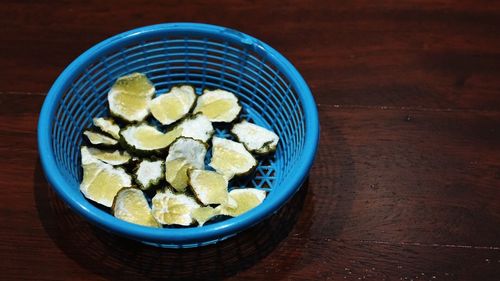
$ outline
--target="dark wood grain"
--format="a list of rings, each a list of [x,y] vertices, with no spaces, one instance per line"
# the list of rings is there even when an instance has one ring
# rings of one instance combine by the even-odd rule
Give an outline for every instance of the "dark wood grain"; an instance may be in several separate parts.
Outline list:
[[[3,171],[0,182],[9,189],[2,197],[2,224],[10,227],[1,232],[0,242],[4,253],[14,253],[4,266],[7,280],[23,277],[29,279],[33,269],[40,275],[40,280],[54,280],[98,278],[122,280],[127,278],[142,279],[167,277],[200,278],[208,274],[218,278],[235,274],[234,280],[267,278],[280,279],[314,280],[347,278],[351,280],[364,277],[369,280],[412,278],[451,280],[457,279],[494,280],[500,273],[500,206],[498,186],[500,167],[498,162],[500,134],[500,112],[406,110],[320,106],[320,115],[323,122],[321,143],[317,160],[311,174],[306,194],[301,192],[303,208],[286,239],[282,237],[264,247],[271,238],[263,239],[257,255],[254,248],[246,249],[254,242],[255,233],[241,235],[238,241],[239,251],[252,253],[250,257],[230,251],[232,243],[193,252],[161,251],[117,238],[92,227],[71,212],[53,193],[45,182],[37,157],[33,117],[43,99],[42,95],[10,95],[0,96],[1,105],[8,109],[0,115],[0,135],[4,141],[0,151],[4,156],[0,160]],[[201,268],[191,271],[185,268],[172,272],[167,269],[179,266],[179,257],[189,264],[201,258]],[[214,262],[217,257],[231,260],[222,271]],[[51,266],[54,262],[65,265],[59,272]],[[270,234],[268,224],[264,232]]]
[[[69,1],[3,1],[0,10],[0,181],[3,191],[0,200],[0,280],[159,280],[163,279],[300,280],[500,280],[500,55],[500,4],[488,1],[214,1],[151,1],[145,3],[128,1],[87,1],[80,3]],[[152,248],[111,235],[88,224],[65,206],[46,183],[39,163],[36,141],[36,126],[39,110],[47,90],[60,71],[79,54],[94,44],[116,33],[147,24],[173,21],[207,22],[235,28],[260,38],[284,54],[296,65],[311,87],[319,104],[321,137],[317,158],[306,185],[277,215],[237,237],[213,246],[181,251]]]
[[[1,8],[6,11],[0,19],[0,54],[0,90],[9,91],[46,92],[61,70],[79,54],[91,46],[112,35],[136,27],[161,22],[184,21],[207,22],[235,28],[257,37],[275,47],[291,60],[304,75],[320,103],[335,104],[414,106],[449,108],[471,108],[500,109],[500,103],[497,97],[500,89],[500,55],[497,50],[500,43],[498,6],[488,2],[481,4],[475,1],[426,1],[388,1],[375,4],[368,1],[240,1],[221,1],[217,3],[202,1],[177,2],[153,1],[142,3],[131,1],[87,1],[79,3],[63,2],[48,5],[42,2],[4,1]],[[23,83],[16,82],[24,76]]]

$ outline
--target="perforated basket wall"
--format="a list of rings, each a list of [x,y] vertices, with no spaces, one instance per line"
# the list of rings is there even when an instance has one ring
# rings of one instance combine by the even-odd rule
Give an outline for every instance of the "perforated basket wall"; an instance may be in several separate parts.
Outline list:
[[[56,190],[69,205],[96,224],[117,233],[146,242],[177,246],[195,246],[217,241],[234,234],[255,223],[277,210],[297,189],[310,168],[317,144],[317,114],[313,99],[306,85],[291,64],[267,45],[249,36],[225,28],[199,24],[165,24],[143,28],[118,35],[97,45],[75,60],[56,81],[47,98],[40,116],[39,131],[40,153],[47,177]],[[117,78],[133,72],[143,72],[151,79],[160,94],[174,85],[187,83],[196,87],[199,94],[203,88],[220,88],[236,93],[243,107],[243,116],[256,123],[271,129],[281,137],[275,156],[261,160],[254,177],[232,183],[232,187],[255,187],[267,190],[269,194],[263,205],[241,217],[200,228],[185,229],[181,238],[177,237],[183,229],[151,229],[120,222],[87,202],[79,191],[79,184],[82,175],[79,160],[79,151],[82,141],[81,134],[84,128],[91,126],[92,118],[108,114],[107,92]],[[217,130],[218,136],[229,137],[226,130]]]

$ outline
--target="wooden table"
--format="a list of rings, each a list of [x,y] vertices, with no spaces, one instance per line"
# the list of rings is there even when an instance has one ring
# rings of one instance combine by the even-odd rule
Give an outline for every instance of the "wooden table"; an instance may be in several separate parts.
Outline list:
[[[7,1],[0,5],[0,183],[2,189],[0,200],[0,280],[145,280],[165,278],[255,280],[500,280],[500,3],[491,1],[277,1],[159,1],[155,3],[87,1],[72,4],[67,1]],[[206,22],[235,28],[269,43],[292,61],[309,83],[318,104],[321,121],[321,140],[317,157],[308,182],[280,214],[239,236],[219,245],[186,251],[154,249],[113,236],[93,227],[71,212],[54,194],[46,182],[39,163],[36,141],[37,116],[45,95],[54,79],[78,54],[107,37],[132,28],[155,23],[176,21]]]

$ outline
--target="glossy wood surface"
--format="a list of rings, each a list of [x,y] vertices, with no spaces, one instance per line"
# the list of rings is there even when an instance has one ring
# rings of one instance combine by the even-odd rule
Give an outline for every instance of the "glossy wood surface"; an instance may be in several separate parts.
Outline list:
[[[2,1],[0,23],[0,183],[3,191],[0,197],[0,280],[170,280],[180,279],[279,280],[500,280],[500,1],[147,1],[125,1]],[[37,117],[46,93],[60,72],[80,53],[107,37],[138,26],[173,21],[204,22],[231,27],[252,35],[270,44],[292,61],[310,85],[318,104],[321,122],[321,139],[316,161],[306,184],[277,215],[244,233],[214,246],[179,251],[152,248],[111,235],[90,225],[67,208],[46,183],[39,161],[36,140]]]

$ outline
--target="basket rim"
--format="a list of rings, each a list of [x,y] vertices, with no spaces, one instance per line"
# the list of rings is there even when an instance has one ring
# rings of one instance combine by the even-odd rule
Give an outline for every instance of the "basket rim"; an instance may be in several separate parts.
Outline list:
[[[39,154],[44,172],[49,183],[56,192],[71,209],[91,222],[102,228],[133,239],[161,244],[168,243],[180,246],[192,243],[202,243],[212,240],[222,239],[240,232],[257,223],[276,212],[300,187],[306,178],[313,163],[317,150],[319,139],[319,121],[317,107],[313,96],[305,81],[293,65],[277,51],[265,43],[251,36],[235,30],[210,24],[181,22],[177,23],[165,23],[141,27],[115,35],[95,45],[83,53],[67,66],[52,85],[45,99],[40,113],[37,131]],[[172,31],[190,33],[194,32],[223,37],[252,47],[274,65],[290,82],[297,92],[304,109],[305,127],[305,144],[299,160],[290,172],[290,176],[282,181],[283,188],[270,200],[266,200],[258,207],[240,216],[201,227],[181,228],[151,228],[125,222],[117,219],[112,216],[101,216],[97,208],[88,202],[85,198],[79,199],[71,195],[66,187],[70,185],[57,167],[55,156],[53,152],[51,138],[52,124],[55,117],[55,111],[59,100],[63,93],[76,76],[83,71],[87,64],[100,56],[113,46],[131,42],[142,35],[168,32]]]

